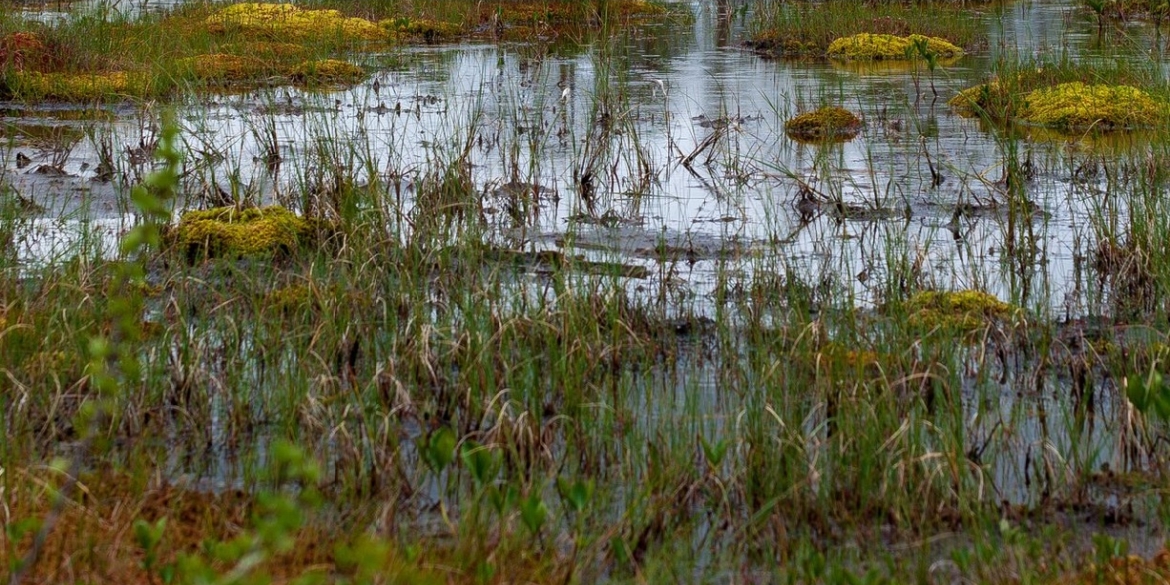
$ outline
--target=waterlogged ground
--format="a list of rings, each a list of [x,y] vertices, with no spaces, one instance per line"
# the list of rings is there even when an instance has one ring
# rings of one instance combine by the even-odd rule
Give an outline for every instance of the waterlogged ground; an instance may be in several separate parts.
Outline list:
[[[863,376],[886,380],[899,401],[952,374],[962,379],[953,428],[905,419],[892,434],[857,439],[930,452],[915,461],[928,471],[899,470],[927,485],[955,475],[955,489],[1001,505],[1004,522],[1045,525],[1126,537],[1132,549],[1148,556],[1160,547],[1157,458],[1134,449],[1135,416],[1116,379],[1073,367],[1108,344],[1162,337],[1135,326],[1114,330],[1110,292],[1087,277],[1108,227],[1125,218],[1142,169],[1165,160],[1149,135],[1067,136],[1025,126],[1009,134],[956,115],[945,102],[960,90],[985,81],[997,58],[1067,53],[1082,59],[1104,58],[1091,17],[1064,2],[1028,2],[978,13],[986,22],[988,47],[945,67],[840,64],[821,60],[770,60],[742,48],[749,10],[720,11],[704,3],[678,5],[666,23],[581,46],[467,43],[401,48],[357,58],[373,74],[354,87],[308,90],[285,86],[181,98],[184,197],[174,212],[237,201],[299,207],[304,193],[324,193],[344,180],[393,192],[395,232],[408,239],[420,214],[415,202],[432,169],[458,161],[481,197],[473,213],[486,225],[482,240],[521,260],[517,297],[547,299],[558,253],[576,258],[586,273],[619,275],[625,293],[636,304],[654,307],[679,336],[679,349],[623,376],[633,391],[586,407],[634,414],[632,443],[653,444],[685,425],[697,436],[737,436],[749,411],[765,411],[750,389],[784,372],[728,379],[735,365],[704,333],[727,321],[728,301],[776,293],[761,282],[810,283],[808,312],[850,304],[863,315],[876,314],[909,271],[924,288],[982,290],[1023,309],[1009,326],[985,328],[975,340],[958,336],[949,372],[916,369],[929,360],[929,343],[871,357],[865,348],[809,354],[810,362],[837,357]],[[150,171],[160,105],[96,105],[0,103],[3,173],[21,208],[21,229],[13,235],[18,262],[31,270],[83,249],[109,253],[134,222],[125,195]],[[231,489],[264,452],[238,460],[225,404],[210,407],[209,462],[175,456],[170,470],[200,476],[200,488]],[[810,468],[837,455],[831,398],[808,409],[773,409],[778,434],[801,444]],[[796,142],[783,133],[787,118],[823,105],[840,105],[861,114],[867,124],[853,140],[832,144]],[[909,545],[877,521],[876,539],[943,559],[970,541],[960,528]],[[422,509],[413,520],[424,534],[444,533],[443,493],[437,480],[420,486]],[[739,542],[708,516],[694,530],[692,547],[705,551],[709,542]],[[403,464],[421,466],[413,441],[427,434],[424,421],[403,427]],[[550,460],[571,450],[553,416],[542,430]],[[768,359],[767,341],[754,340],[729,353],[747,364]],[[957,429],[965,460],[942,460],[949,441],[936,427]],[[1026,342],[1029,321],[1056,322],[1048,339]],[[328,434],[324,450],[343,460],[347,436]],[[1147,43],[1148,29],[1133,24],[1124,38],[1138,48]],[[1010,209],[1008,192],[1022,184],[1028,206]],[[796,337],[848,336],[822,325]],[[236,383],[263,379],[262,368],[246,366]],[[610,501],[610,515],[628,517],[621,496]],[[228,342],[213,338],[209,353],[228,354]],[[780,312],[756,322],[783,329]],[[1050,493],[1048,486],[1077,485],[1076,493]],[[744,442],[735,454],[747,462],[754,451]],[[939,503],[940,518],[962,506]],[[807,484],[834,481],[832,469]],[[250,340],[236,342],[241,352],[255,350]],[[1137,49],[1120,58],[1149,59]],[[703,556],[703,570],[721,561]]]

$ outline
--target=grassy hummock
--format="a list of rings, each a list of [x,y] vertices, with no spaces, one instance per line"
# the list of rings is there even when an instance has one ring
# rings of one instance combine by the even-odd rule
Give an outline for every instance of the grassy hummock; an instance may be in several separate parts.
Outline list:
[[[809,141],[834,140],[849,140],[856,136],[864,126],[864,122],[856,115],[848,110],[835,105],[800,114],[788,120],[785,124],[785,131],[787,135],[795,139]]]
[[[941,58],[951,58],[963,55],[963,50],[945,39],[914,34],[905,37],[888,34],[862,33],[836,39],[828,46],[827,53],[830,58],[853,60],[909,60],[920,57],[914,46],[918,42],[925,42],[926,50]]]

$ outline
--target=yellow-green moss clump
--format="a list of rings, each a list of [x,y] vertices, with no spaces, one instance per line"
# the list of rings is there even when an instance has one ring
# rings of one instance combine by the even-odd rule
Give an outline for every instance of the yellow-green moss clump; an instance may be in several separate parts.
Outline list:
[[[295,284],[271,290],[264,298],[264,307],[275,312],[294,314],[299,314],[307,308],[317,308],[317,299],[312,288],[303,284]]]
[[[180,59],[175,64],[181,72],[189,74],[193,78],[204,81],[231,81],[235,82],[253,80],[268,73],[269,68],[264,60],[254,57],[218,53],[201,55]]]
[[[266,60],[279,59],[283,60],[294,59],[301,59],[307,56],[310,49],[303,45],[284,42],[253,41],[223,45],[223,49],[230,54],[243,55]]]
[[[957,114],[963,117],[976,117],[985,112],[994,113],[994,105],[1002,101],[1004,90],[1003,86],[997,81],[992,81],[963,90],[957,95],[949,100],[948,104],[954,109]]]
[[[240,209],[228,206],[184,213],[171,236],[192,262],[201,258],[283,255],[292,253],[314,236],[314,226],[311,222],[280,206]]]
[[[1145,92],[1131,86],[1089,85],[1079,82],[1071,82],[1033,91],[1026,96],[1016,116],[1019,120],[1029,123],[1069,129],[1084,129],[1088,128],[1109,129],[1151,127],[1165,120],[1168,105],[1153,98]]]
[[[835,140],[849,140],[856,136],[864,126],[864,122],[856,115],[846,109],[835,106],[830,106],[797,115],[785,123],[785,133],[796,140],[812,141]]]
[[[146,73],[133,73],[124,71],[81,73],[43,73],[35,71],[12,71],[4,75],[3,83],[14,98],[25,100],[52,100],[85,102],[116,98],[148,96],[151,89],[151,79]]]
[[[303,62],[289,70],[289,76],[294,82],[306,85],[329,84],[350,84],[359,82],[366,77],[366,72],[362,67],[345,61],[328,59]]]
[[[909,316],[908,322],[912,327],[939,328],[966,331],[973,331],[983,328],[990,321],[1008,319],[1017,312],[1016,308],[985,292],[973,290],[959,291],[925,291],[917,293],[908,300],[906,306]]]
[[[918,52],[912,48],[915,42],[925,41],[927,50],[940,58],[952,58],[961,56],[963,52],[961,48],[942,38],[919,35],[911,35],[904,37],[887,34],[860,33],[855,35],[836,39],[829,46],[827,51],[828,57],[851,60],[907,60],[919,57]]]
[[[379,24],[399,37],[421,40],[427,43],[437,43],[456,39],[465,33],[465,29],[461,24],[427,19],[391,19],[382,21]]]
[[[301,41],[313,39],[336,39],[352,41],[380,41],[389,39],[388,32],[376,23],[362,18],[346,17],[336,10],[318,10],[302,9],[292,4],[260,3],[240,3],[228,6],[209,16],[206,22],[212,32],[223,32],[234,29],[257,37],[283,41]]]

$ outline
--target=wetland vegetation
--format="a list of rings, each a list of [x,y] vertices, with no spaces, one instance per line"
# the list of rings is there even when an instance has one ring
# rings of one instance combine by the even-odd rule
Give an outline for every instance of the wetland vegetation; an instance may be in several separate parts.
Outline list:
[[[1161,583],[1169,580],[1170,364],[1170,144],[1163,5],[1139,2],[736,2],[372,0],[288,4],[179,2],[29,4],[0,0],[0,555],[10,583],[662,583]]]

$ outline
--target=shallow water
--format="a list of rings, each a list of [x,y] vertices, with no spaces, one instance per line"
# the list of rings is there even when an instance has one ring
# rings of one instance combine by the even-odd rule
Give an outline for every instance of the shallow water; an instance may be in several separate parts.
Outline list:
[[[691,4],[694,25],[672,25],[633,38],[553,53],[522,44],[428,46],[366,59],[376,74],[356,87],[320,93],[287,88],[195,99],[182,107],[190,184],[206,192],[223,191],[267,202],[306,185],[321,168],[341,167],[368,181],[363,169],[375,169],[382,181],[401,176],[407,187],[404,214],[411,214],[410,185],[435,161],[449,161],[465,141],[475,144],[470,158],[473,182],[482,189],[484,214],[500,244],[549,248],[580,242],[579,253],[648,267],[651,273],[682,280],[700,312],[714,294],[718,273],[749,276],[759,269],[786,270],[812,283],[834,276],[851,286],[857,306],[874,306],[888,281],[885,267],[904,257],[921,262],[925,282],[941,288],[979,288],[1039,310],[1080,313],[1090,310],[1074,283],[1074,242],[1090,242],[1095,193],[1105,180],[1072,182],[1070,170],[1088,158],[1059,140],[1018,144],[1039,170],[1027,190],[1041,212],[1032,216],[1037,254],[1025,289],[1002,255],[1006,243],[1004,213],[988,212],[951,220],[958,203],[996,203],[1005,153],[995,134],[953,114],[944,102],[957,91],[982,80],[995,53],[1044,53],[1063,46],[1093,54],[1084,16],[1059,3],[1015,3],[1001,15],[987,14],[991,56],[971,56],[932,74],[912,68],[867,68],[822,62],[765,60],[738,47],[743,18],[723,19],[705,4]],[[3,151],[8,182],[47,210],[46,218],[86,216],[109,227],[124,216],[123,185],[95,182],[99,141],[109,141],[124,176],[141,176],[145,169],[130,153],[152,137],[152,114],[113,108],[113,121],[59,118],[66,107],[45,108],[8,104],[0,122],[13,125],[62,125],[84,132],[60,167],[67,176],[47,178],[33,171],[53,156],[17,135]],[[796,143],[783,134],[783,121],[801,111],[836,103],[860,112],[868,123],[861,136],[844,144],[823,146]],[[797,208],[801,182],[850,206],[845,215]],[[29,243],[20,250],[24,262],[50,258],[57,244]],[[515,210],[526,189],[539,192],[537,210]],[[679,163],[714,133],[720,137],[686,166]],[[275,175],[264,161],[274,146],[284,161]],[[42,231],[29,241],[68,239],[67,231]],[[945,182],[932,188],[929,163],[941,170]],[[17,168],[16,153],[34,158],[31,167]],[[590,175],[590,193],[574,178]]]

